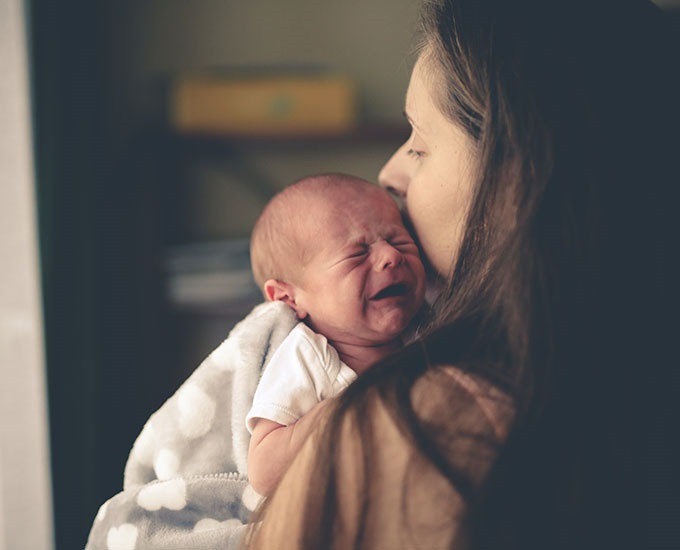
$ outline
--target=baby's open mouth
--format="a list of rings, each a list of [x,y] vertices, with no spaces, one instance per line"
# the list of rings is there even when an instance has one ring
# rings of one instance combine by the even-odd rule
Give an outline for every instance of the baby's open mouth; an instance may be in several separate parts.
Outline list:
[[[392,297],[400,297],[406,295],[408,291],[407,285],[403,283],[398,283],[386,287],[376,294],[372,299],[375,300],[379,300]]]

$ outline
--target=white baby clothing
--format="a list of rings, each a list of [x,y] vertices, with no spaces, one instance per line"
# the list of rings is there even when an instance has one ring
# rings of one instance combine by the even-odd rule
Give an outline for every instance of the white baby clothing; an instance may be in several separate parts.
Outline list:
[[[251,433],[256,419],[264,418],[286,426],[294,423],[322,400],[336,395],[356,379],[357,375],[351,368],[341,361],[336,350],[330,345],[325,337],[313,331],[303,323],[298,323],[283,341],[272,356],[265,368],[254,395],[252,406],[246,417],[246,426]]]

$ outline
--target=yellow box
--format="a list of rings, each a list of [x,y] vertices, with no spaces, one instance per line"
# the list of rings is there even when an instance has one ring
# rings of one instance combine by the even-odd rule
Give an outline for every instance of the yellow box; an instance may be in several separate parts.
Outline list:
[[[205,134],[219,134],[241,136],[287,136],[343,134],[356,127],[357,117],[356,86],[352,80],[343,76],[315,76],[226,77],[212,76],[197,76],[180,78],[175,84],[171,102],[171,123],[179,132]]]

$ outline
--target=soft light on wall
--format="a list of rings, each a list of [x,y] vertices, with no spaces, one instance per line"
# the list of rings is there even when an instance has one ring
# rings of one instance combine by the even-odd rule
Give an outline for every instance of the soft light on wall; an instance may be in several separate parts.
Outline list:
[[[0,258],[2,262],[2,281],[0,285],[0,550],[27,549],[51,549],[53,545],[47,435],[46,396],[44,378],[43,334],[39,287],[37,240],[32,162],[29,101],[23,4],[20,0],[8,0],[0,3],[0,124],[3,130],[0,140]]]

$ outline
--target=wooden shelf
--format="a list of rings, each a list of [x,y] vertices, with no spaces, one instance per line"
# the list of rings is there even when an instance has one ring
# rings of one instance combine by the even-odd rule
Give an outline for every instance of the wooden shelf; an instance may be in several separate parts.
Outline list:
[[[172,138],[184,147],[202,149],[218,147],[234,148],[249,147],[274,147],[278,148],[290,146],[294,147],[303,146],[347,146],[387,142],[395,143],[406,139],[409,134],[409,126],[398,124],[376,124],[359,127],[353,131],[341,134],[308,134],[286,135],[263,135],[205,134],[193,134],[176,131],[171,132]]]

